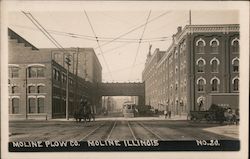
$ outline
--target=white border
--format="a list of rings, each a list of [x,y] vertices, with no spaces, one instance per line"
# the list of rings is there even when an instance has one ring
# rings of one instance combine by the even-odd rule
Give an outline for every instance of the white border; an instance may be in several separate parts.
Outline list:
[[[1,78],[1,140],[2,138],[1,146],[2,150],[1,154],[3,159],[21,158],[25,159],[48,158],[58,158],[63,159],[74,158],[100,158],[104,159],[117,158],[121,159],[134,158],[152,159],[153,158],[163,159],[168,158],[194,158],[192,159],[219,158],[234,159],[247,158],[248,152],[248,119],[249,105],[248,101],[249,93],[249,37],[248,39],[249,31],[249,2],[246,1],[242,2],[218,1],[212,2],[199,1],[191,2],[184,1],[184,2],[179,1],[175,2],[171,1],[167,2],[159,1],[154,2],[152,1],[121,1],[117,2],[113,1],[97,1],[93,2],[89,1],[82,2],[76,1],[64,1],[60,2],[54,1],[37,1],[33,2],[29,1],[14,1],[6,2],[1,2]],[[130,10],[128,11],[137,10],[144,10],[149,8],[159,10],[184,10],[191,9],[196,10],[237,9],[241,10],[240,15],[240,37],[241,41],[240,56],[240,91],[241,121],[240,131],[241,149],[239,152],[142,152],[138,153],[126,152],[115,152],[109,153],[105,152],[91,153],[84,152],[72,153],[8,153],[8,148],[7,144],[8,140],[8,109],[5,109],[6,103],[8,103],[8,81],[7,77],[8,75],[7,71],[8,65],[8,55],[3,53],[7,52],[8,44],[8,40],[6,40],[7,30],[7,11],[14,10],[23,10],[28,9],[31,11],[69,11],[82,10],[83,6],[87,10]]]

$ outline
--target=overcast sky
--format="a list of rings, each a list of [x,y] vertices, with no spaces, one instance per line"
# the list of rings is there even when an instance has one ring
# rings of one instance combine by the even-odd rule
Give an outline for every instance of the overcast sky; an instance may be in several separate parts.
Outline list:
[[[64,11],[48,12],[42,11],[38,12],[32,11],[30,12],[59,43],[65,48],[72,47],[93,47],[102,65],[103,71],[103,81],[127,81],[141,81],[142,72],[148,51],[149,44],[152,44],[152,52],[156,48],[162,50],[166,50],[170,46],[172,34],[176,33],[178,25],[183,27],[189,23],[189,10],[152,10],[148,10],[139,11],[97,11],[86,11],[95,33],[98,38],[103,54],[102,55],[90,25],[83,10],[81,11]],[[31,43],[38,48],[53,48],[55,47],[32,23],[21,11],[17,12],[9,12],[9,27],[22,36]],[[216,10],[204,11],[192,10],[192,24],[239,24],[239,15],[237,10]],[[150,23],[131,32],[122,38],[107,44],[106,43],[114,38],[126,33],[143,24],[147,21],[147,17]],[[142,42],[139,47],[139,40],[142,36]],[[109,66],[112,78],[107,68],[107,65]],[[74,37],[70,36],[70,32],[74,34]],[[107,63],[106,65],[103,58],[104,57]]]

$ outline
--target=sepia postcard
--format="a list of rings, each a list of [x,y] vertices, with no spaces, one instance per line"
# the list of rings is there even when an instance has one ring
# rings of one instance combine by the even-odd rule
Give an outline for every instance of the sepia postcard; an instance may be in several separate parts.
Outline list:
[[[23,158],[27,159],[58,158],[160,158],[208,158],[243,159],[248,158],[249,80],[249,1],[200,1],[194,2],[186,1],[3,1],[1,4],[1,158],[6,159]]]

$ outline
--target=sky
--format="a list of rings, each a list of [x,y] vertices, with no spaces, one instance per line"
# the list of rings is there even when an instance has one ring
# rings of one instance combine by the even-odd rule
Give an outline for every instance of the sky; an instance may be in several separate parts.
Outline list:
[[[106,10],[108,11],[100,10],[90,11],[86,10],[78,11],[38,11],[32,11],[30,12],[35,19],[65,48],[72,47],[93,47],[102,66],[103,80],[105,82],[140,82],[147,55],[149,50],[149,45],[152,44],[152,52],[157,48],[164,51],[170,46],[173,34],[175,34],[179,25],[183,27],[189,24],[189,10],[152,10],[147,10],[130,11]],[[48,40],[21,11],[9,12],[8,17],[8,26],[32,44],[38,48],[55,48],[52,42]],[[196,10],[192,10],[191,23],[195,25],[198,24],[239,24],[239,13],[235,10],[210,10],[206,11]],[[125,34],[128,33],[120,38],[111,42],[111,40]],[[98,37],[98,44],[97,42],[95,37]],[[138,39],[142,39],[140,44]],[[143,25],[148,21],[147,25]]]

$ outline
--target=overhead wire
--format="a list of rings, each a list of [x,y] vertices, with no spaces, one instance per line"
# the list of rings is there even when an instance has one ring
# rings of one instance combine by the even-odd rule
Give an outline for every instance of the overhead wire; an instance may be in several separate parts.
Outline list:
[[[69,32],[64,32],[55,30],[45,29],[50,33],[56,35],[62,36],[66,36],[68,37],[82,39],[92,41],[96,41],[96,38],[92,36],[80,34],[73,33]],[[142,38],[141,41],[141,43],[153,42],[162,41],[166,41],[171,37],[167,36],[162,36],[164,37],[160,37]],[[124,43],[138,43],[140,40],[141,39],[131,38],[120,38],[120,40],[117,40],[113,42]],[[112,37],[102,37],[98,36],[98,40],[100,41],[107,42],[111,39],[115,39]],[[30,27],[22,26],[18,25],[17,27],[21,27],[26,29],[30,29],[34,30],[34,28]]]
[[[142,39],[144,35],[148,22],[149,18],[151,14],[151,10],[150,10],[145,24],[143,30],[142,35],[141,33],[140,39]],[[135,58],[133,62],[132,67],[133,68],[134,64],[135,66],[136,61],[139,51],[141,45],[141,41],[139,41],[139,42],[136,53]],[[132,70],[131,68],[130,77],[132,73],[132,71],[133,69]]]
[[[127,32],[122,34],[107,42],[101,45],[101,47],[102,47],[111,43],[129,34],[132,32],[136,31],[137,30],[146,25],[146,23],[144,23],[132,29]],[[166,12],[165,12],[156,17],[155,17],[150,20],[149,19],[147,23],[150,23],[169,13],[172,11],[168,11]]]
[[[50,41],[58,48],[60,48],[60,44],[59,46],[56,41],[49,36],[49,35],[44,33],[44,31],[39,24],[36,23],[33,19],[33,18],[28,16],[29,14],[30,16],[30,14],[23,11],[21,12],[36,26]]]
[[[104,55],[102,49],[98,40],[98,38],[95,32],[92,24],[86,11],[84,10],[85,15],[87,19],[93,33],[96,39],[96,41],[100,50],[102,56],[105,64],[107,68],[112,80],[113,80],[113,77],[108,64]]]
[[[23,12],[28,18],[27,14],[30,15],[31,18],[40,26],[43,31],[43,34],[45,32],[57,45],[58,46],[64,50],[64,49],[61,44],[58,43],[57,40],[53,39],[55,38],[51,36],[49,32],[48,34],[48,32],[36,19],[30,12],[27,13]]]

